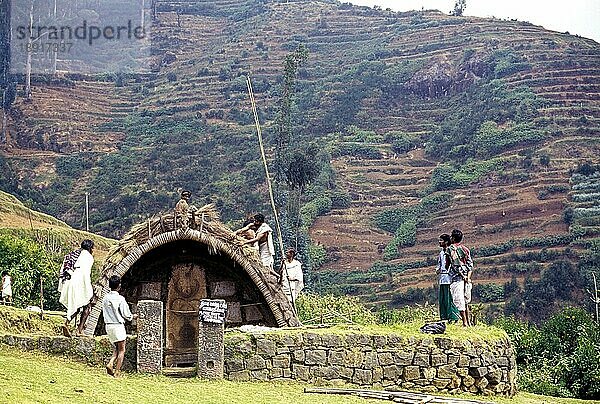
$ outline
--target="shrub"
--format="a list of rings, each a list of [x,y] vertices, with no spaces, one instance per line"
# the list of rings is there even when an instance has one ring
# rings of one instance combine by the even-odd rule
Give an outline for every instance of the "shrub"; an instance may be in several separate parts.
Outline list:
[[[57,280],[56,275],[60,262],[60,257],[47,255],[42,246],[34,241],[7,235],[0,235],[0,272],[7,270],[12,278],[13,301],[16,306],[23,307],[40,304],[40,278],[44,285],[44,309],[57,310],[63,308],[58,301],[59,297],[56,287]]]
[[[358,298],[354,297],[328,295],[322,296],[311,294],[301,294],[297,300],[296,305],[298,316],[303,323],[307,324],[322,323],[335,324],[348,323],[350,322],[363,325],[370,325],[376,323],[376,316],[370,310],[360,303]]]
[[[479,284],[474,288],[473,293],[480,301],[485,303],[502,301],[504,298],[504,285],[495,284],[489,283],[491,284]]]

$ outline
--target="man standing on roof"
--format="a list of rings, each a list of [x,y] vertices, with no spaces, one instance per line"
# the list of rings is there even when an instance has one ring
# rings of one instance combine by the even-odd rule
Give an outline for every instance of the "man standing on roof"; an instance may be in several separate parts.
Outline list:
[[[256,228],[256,236],[253,238],[245,241],[244,244],[252,244],[258,242],[260,258],[264,266],[272,270],[273,270],[274,257],[275,253],[272,235],[273,231],[269,225],[265,223],[265,216],[259,213],[254,216],[254,223]]]
[[[181,194],[181,199],[177,203],[174,210],[177,223],[179,223],[184,229],[189,226],[189,222],[188,213],[190,209],[189,201],[191,197],[191,191],[184,190]]]

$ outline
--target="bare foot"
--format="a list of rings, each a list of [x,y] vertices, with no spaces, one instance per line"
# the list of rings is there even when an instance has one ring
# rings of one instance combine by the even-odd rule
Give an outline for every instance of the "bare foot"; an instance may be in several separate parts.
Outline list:
[[[63,324],[61,328],[64,336],[67,337],[71,338],[72,336],[72,335],[67,325],[65,324]]]

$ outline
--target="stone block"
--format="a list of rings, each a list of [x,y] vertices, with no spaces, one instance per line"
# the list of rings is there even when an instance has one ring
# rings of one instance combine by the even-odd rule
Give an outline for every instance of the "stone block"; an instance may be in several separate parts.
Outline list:
[[[452,364],[457,365],[461,356],[452,353],[447,355],[447,364]]]
[[[322,342],[321,335],[314,333],[305,332],[303,335],[304,344],[307,346],[314,347],[322,346]]]
[[[480,378],[486,376],[488,373],[488,368],[483,366],[479,366],[481,367],[470,367],[469,370],[469,374],[474,377],[476,378]]]
[[[269,371],[269,378],[271,379],[282,378],[283,376],[283,369],[279,368],[274,368]]]
[[[94,339],[87,337],[73,337],[72,348],[75,353],[81,357],[86,358],[90,358],[93,356],[95,349],[95,343]]]
[[[388,348],[398,348],[404,345],[404,341],[403,337],[395,334],[389,334],[386,336],[386,340]]]
[[[347,346],[362,350],[372,350],[372,340],[370,336],[363,334],[350,334],[346,336],[346,342]]]
[[[246,365],[248,370],[258,370],[265,369],[266,367],[266,362],[264,358],[258,355],[255,355],[247,359]]]
[[[286,347],[279,347],[276,349],[276,353],[277,355],[284,354],[289,354],[290,352],[290,348]]]
[[[410,389],[414,388],[415,384],[411,382],[404,382],[401,384],[402,388],[406,389]]]
[[[475,384],[475,380],[472,376],[466,375],[462,380],[462,384],[466,387],[468,388],[474,385]]]
[[[443,350],[448,350],[452,348],[452,340],[448,338],[444,338],[438,337],[434,339],[434,344],[439,348]]]
[[[404,368],[403,377],[404,381],[410,381],[414,380],[419,379],[420,375],[420,368],[417,366],[407,366]]]
[[[209,283],[210,298],[213,299],[230,297],[235,295],[237,291],[236,290],[236,285],[234,281],[218,281]]]
[[[501,367],[509,367],[509,363],[510,363],[508,358],[504,357],[500,357],[496,359],[496,364]]]
[[[457,365],[459,366],[457,367],[465,367],[469,366],[470,360],[469,356],[461,354],[460,355]]]
[[[269,371],[265,369],[261,370],[251,370],[250,373],[252,379],[254,380],[263,381],[267,381],[269,377]]]
[[[297,362],[304,363],[305,359],[305,352],[302,350],[294,350],[292,354],[292,356],[293,360]]]
[[[437,369],[433,367],[429,367],[427,368],[421,368],[421,374],[422,378],[427,380],[429,381],[433,380],[436,376],[437,372]]]
[[[347,351],[346,362],[347,366],[354,368],[363,366],[362,365],[364,356],[364,353],[355,349],[352,350],[348,352]]]
[[[471,358],[471,359],[469,362],[469,367],[472,368],[477,367],[481,367],[482,365],[481,360],[478,358]]]
[[[397,366],[395,365],[392,365],[388,366],[384,366],[383,369],[383,375],[384,379],[388,380],[395,381],[398,379],[401,374],[402,370]]]
[[[272,360],[273,368],[289,368],[291,363],[291,360],[289,355],[279,355],[275,356]]]
[[[345,365],[346,363],[346,353],[343,351],[338,351],[330,350],[328,354],[328,363],[331,365]]]
[[[305,365],[325,365],[327,362],[327,351],[318,349],[312,350],[307,349],[305,352]]]
[[[394,357],[395,363],[396,365],[405,366],[412,365],[413,360],[414,356],[414,352],[409,350],[403,350],[394,353]]]
[[[224,323],[216,323],[199,321],[198,336],[198,377],[205,379],[222,379],[224,374]],[[200,302],[206,302],[205,299]]]
[[[431,366],[438,367],[436,366],[446,365],[447,363],[447,356],[444,354],[432,354],[431,357]]]
[[[434,378],[432,382],[433,386],[434,386],[438,389],[443,389],[449,386],[451,382],[451,379],[444,379]]]
[[[452,376],[450,386],[449,384],[449,388],[454,389],[456,389],[460,387],[462,383],[462,379],[459,377],[455,375],[456,376]]]
[[[55,353],[66,353],[69,351],[71,343],[71,339],[66,337],[55,337],[51,342],[50,348],[50,352]],[[15,346],[17,339],[13,337],[11,341],[13,346]]]
[[[292,374],[293,378],[298,380],[305,381],[309,381],[310,377],[309,372],[309,367],[307,366],[300,365],[296,364],[292,364]]]
[[[373,383],[381,383],[383,379],[383,368],[381,367],[377,367],[373,369]]]
[[[456,374],[461,377],[465,377],[466,376],[469,374],[469,369],[467,368],[457,368],[456,370]]]
[[[355,369],[354,374],[352,378],[352,383],[354,383],[360,385],[368,385],[373,383],[373,373],[371,370]]]
[[[481,378],[476,380],[475,384],[479,390],[483,391],[489,384],[489,381],[484,377]]]
[[[244,371],[240,371],[229,373],[229,380],[236,382],[246,382],[251,380],[250,373],[250,371],[246,370],[242,370]]]
[[[498,384],[501,381],[502,377],[502,370],[498,367],[494,365],[490,366],[488,366],[488,373],[486,377],[490,383],[494,384]]]
[[[340,375],[336,367],[330,366],[317,366],[313,368],[311,368],[311,372],[313,372],[314,377],[317,377],[329,380],[336,379],[340,378]]]
[[[242,309],[243,318],[245,319],[245,322],[257,322],[263,320],[263,316],[260,310],[257,306],[243,306]]]
[[[387,366],[391,365],[395,363],[392,353],[388,352],[382,352],[384,353],[379,353],[377,354],[378,358],[378,361],[381,366]]]
[[[352,379],[352,375],[354,375],[354,369],[346,367],[347,366],[333,366],[338,374],[343,379],[349,380]]]
[[[256,350],[257,354],[265,356],[274,356],[276,353],[276,345],[274,341],[268,339],[260,338],[256,340]]]
[[[362,364],[362,368],[370,370],[378,366],[379,366],[378,357],[376,352],[374,351],[369,351],[364,353],[363,363]]]
[[[455,365],[442,365],[444,366],[440,366],[437,370],[437,377],[439,378],[448,379],[457,374],[457,369]]]
[[[345,341],[342,337],[341,335],[331,334],[327,334],[329,335],[322,335],[321,338],[322,346],[332,348],[340,348],[344,346],[345,346]]]
[[[373,338],[373,346],[376,348],[381,349],[387,346],[387,341],[386,336],[382,335],[374,335]]]
[[[226,316],[226,320],[225,318],[226,323],[242,323],[241,305],[240,302],[228,302],[227,304],[228,306]]]
[[[241,371],[245,369],[245,365],[244,360],[240,359],[233,358],[231,359],[227,359],[225,362],[225,366],[227,373],[229,373]]]
[[[163,302],[154,300],[142,300],[138,302],[137,336],[137,370],[141,373],[147,373],[160,374],[162,370],[163,356]]]
[[[430,365],[429,355],[419,352],[415,354],[412,364],[416,366],[429,367]]]

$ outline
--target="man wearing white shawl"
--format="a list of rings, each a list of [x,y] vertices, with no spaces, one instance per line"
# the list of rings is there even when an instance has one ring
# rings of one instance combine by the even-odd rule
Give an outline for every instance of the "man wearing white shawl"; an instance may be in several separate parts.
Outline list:
[[[290,247],[286,252],[286,258],[284,261],[284,271],[282,275],[282,289],[288,299],[292,305],[295,305],[298,295],[304,287],[302,265],[299,261],[295,259],[296,255],[296,251]]]
[[[273,237],[272,235],[273,231],[269,225],[265,223],[265,216],[259,213],[254,216],[254,223],[257,228],[255,237],[244,242],[244,244],[251,244],[258,242],[260,258],[264,266],[272,270],[274,261],[275,250],[273,242]]]
[[[61,269],[61,278],[59,282],[60,302],[67,309],[66,320],[63,326],[63,332],[66,336],[70,336],[70,332],[68,327],[73,318],[81,311],[81,316],[77,331],[77,335],[82,335],[88,317],[90,312],[90,303],[94,294],[91,279],[91,271],[94,261],[92,254],[94,246],[93,240],[84,240],[81,245],[81,249],[73,252],[66,256]]]

